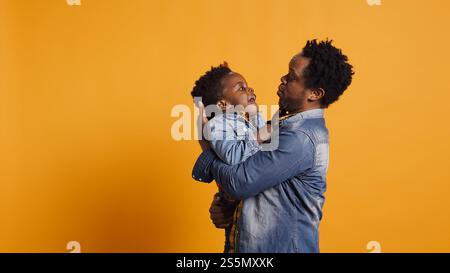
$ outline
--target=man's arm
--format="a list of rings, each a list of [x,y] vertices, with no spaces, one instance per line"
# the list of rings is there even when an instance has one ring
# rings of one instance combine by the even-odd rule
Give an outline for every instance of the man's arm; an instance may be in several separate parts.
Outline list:
[[[194,179],[206,182],[210,182],[214,178],[231,197],[240,200],[253,196],[265,190],[281,183],[292,177],[301,173],[312,167],[314,160],[314,146],[309,136],[302,132],[290,132],[280,132],[278,149],[271,151],[260,151],[243,162],[236,165],[230,166],[220,161],[211,151],[207,150],[199,157],[194,167],[193,174]]]

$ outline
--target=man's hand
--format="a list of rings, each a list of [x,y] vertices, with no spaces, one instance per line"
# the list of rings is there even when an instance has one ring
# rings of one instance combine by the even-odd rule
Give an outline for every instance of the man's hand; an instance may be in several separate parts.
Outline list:
[[[215,226],[218,228],[223,229],[231,225],[233,221],[233,216],[237,205],[237,201],[235,204],[229,205],[224,204],[224,200],[221,200],[219,193],[215,193],[212,203],[209,210],[210,214],[210,218]],[[227,202],[226,199],[225,202]]]

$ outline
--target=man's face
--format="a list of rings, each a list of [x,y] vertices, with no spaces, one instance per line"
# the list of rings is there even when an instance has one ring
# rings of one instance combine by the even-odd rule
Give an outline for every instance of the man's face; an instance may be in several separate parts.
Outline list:
[[[278,89],[277,94],[279,97],[279,104],[280,110],[291,112],[298,112],[305,108],[308,101],[308,97],[310,90],[306,89],[304,85],[304,79],[303,74],[304,70],[308,65],[310,61],[306,58],[301,56],[301,53],[292,58],[289,64],[289,72],[281,78],[281,82]]]

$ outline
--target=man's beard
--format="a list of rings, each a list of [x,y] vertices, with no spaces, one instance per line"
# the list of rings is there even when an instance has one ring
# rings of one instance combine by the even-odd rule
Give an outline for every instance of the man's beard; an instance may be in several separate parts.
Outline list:
[[[286,111],[288,107],[285,101],[281,98],[279,98],[278,102],[279,110],[282,111]]]
[[[286,111],[287,106],[280,97],[278,102],[279,108],[279,116],[282,117],[286,115],[287,115],[287,109]]]

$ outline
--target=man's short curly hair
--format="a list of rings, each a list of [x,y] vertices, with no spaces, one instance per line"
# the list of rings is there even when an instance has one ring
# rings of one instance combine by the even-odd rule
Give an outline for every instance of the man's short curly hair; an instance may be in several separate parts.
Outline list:
[[[338,100],[338,99],[352,82],[352,77],[354,74],[352,65],[348,63],[348,57],[341,52],[341,50],[333,46],[331,40],[322,41],[318,42],[314,39],[307,42],[300,55],[309,59],[309,65],[305,68],[303,76],[305,80],[305,87],[311,89],[317,89],[321,88],[326,92],[320,102],[322,107],[327,108],[332,103]]]
[[[228,74],[233,71],[227,66],[229,65],[225,62],[216,67],[213,67],[203,75],[195,82],[195,86],[191,92],[192,97],[201,97],[203,105],[206,107],[213,104],[215,105],[221,98],[222,100],[223,93],[221,81],[224,76]]]

